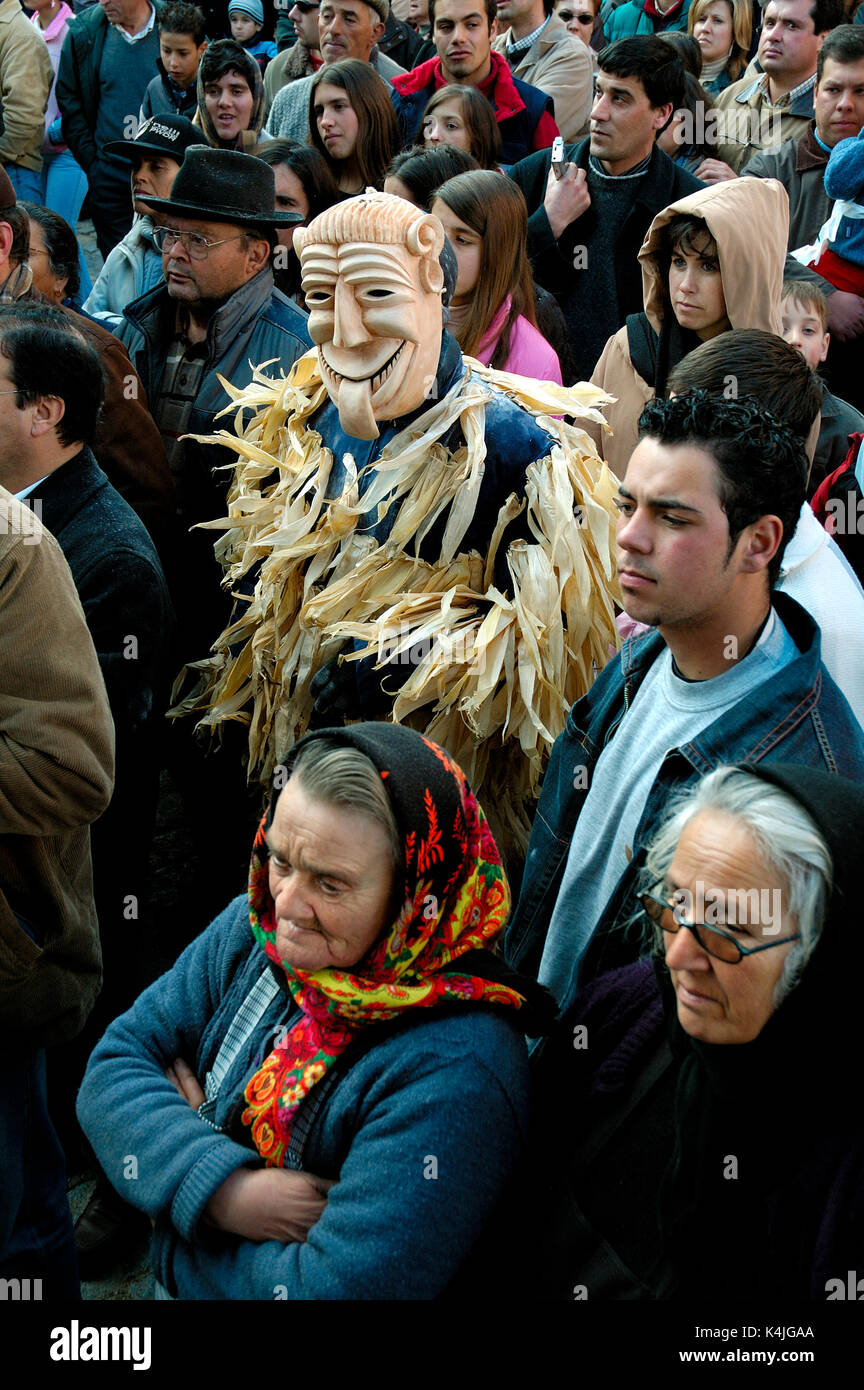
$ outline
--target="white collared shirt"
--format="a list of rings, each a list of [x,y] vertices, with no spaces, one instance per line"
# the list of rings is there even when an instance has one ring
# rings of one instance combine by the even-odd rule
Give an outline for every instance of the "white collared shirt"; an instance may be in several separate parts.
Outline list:
[[[130,45],[136,43],[147,36],[150,33],[154,26],[156,18],[155,10],[151,4],[150,16],[144,27],[134,34],[129,34],[127,30],[116,24],[111,25]]]

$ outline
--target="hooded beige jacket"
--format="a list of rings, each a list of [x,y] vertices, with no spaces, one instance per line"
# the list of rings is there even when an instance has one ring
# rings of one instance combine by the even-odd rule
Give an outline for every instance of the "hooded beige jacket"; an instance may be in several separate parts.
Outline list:
[[[654,218],[639,254],[642,271],[644,312],[655,334],[660,335],[666,315],[671,313],[666,272],[661,263],[662,230],[675,216],[684,215],[702,218],[716,243],[729,324],[734,329],[759,329],[779,334],[781,330],[780,304],[789,224],[789,202],[785,188],[776,180],[741,179],[710,186],[667,207]],[[626,325],[609,339],[590,380],[618,399],[604,410],[613,432],[611,436],[595,426],[588,427],[602,455],[620,478],[637,443],[638,418],[645,403],[655,395],[654,383],[643,379],[631,363]],[[747,384],[737,383],[736,390],[745,395]]]

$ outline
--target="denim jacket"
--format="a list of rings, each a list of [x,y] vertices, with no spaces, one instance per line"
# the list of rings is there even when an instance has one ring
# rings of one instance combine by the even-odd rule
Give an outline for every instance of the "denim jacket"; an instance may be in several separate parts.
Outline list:
[[[864,782],[864,733],[821,660],[821,631],[800,604],[778,592],[772,601],[801,655],[686,744],[669,750],[653,783],[635,835],[633,856],[603,913],[581,965],[580,987],[603,972],[634,961],[640,953],[639,942],[625,926],[634,917],[634,889],[648,844],[662,820],[671,796],[722,765],[780,761],[816,767]],[[505,943],[506,961],[521,972],[536,976],[567,861],[571,837],[589,789],[594,766],[636,694],[649,668],[666,647],[662,635],[654,631],[630,640],[596,680],[589,693],[572,706],[565,729],[555,742],[533,825],[520,897]]]

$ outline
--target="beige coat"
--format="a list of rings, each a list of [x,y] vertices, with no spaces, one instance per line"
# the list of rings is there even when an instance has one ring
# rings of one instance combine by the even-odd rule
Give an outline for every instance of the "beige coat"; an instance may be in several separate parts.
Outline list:
[[[727,314],[732,328],[781,332],[780,302],[788,233],[789,209],[787,192],[777,180],[743,179],[716,184],[673,204],[654,217],[638,257],[642,267],[644,312],[658,336],[666,314],[671,313],[665,272],[660,263],[661,231],[672,218],[680,214],[702,217],[717,245]],[[602,455],[620,478],[638,441],[638,419],[644,405],[654,396],[654,387],[637,374],[629,355],[626,325],[610,338],[590,380],[618,399],[603,411],[614,433],[610,437],[595,426],[588,427]],[[740,384],[739,391],[744,394],[747,386]]]
[[[754,156],[762,150],[777,148],[787,140],[798,139],[806,133],[813,118],[813,88],[790,105],[784,98],[777,107],[771,104],[763,89],[762,74],[751,78],[746,75],[721,92],[715,104],[717,127],[715,133],[718,158],[724,161],[737,172],[741,171]]]
[[[114,731],[102,674],[69,567],[55,539],[23,505],[0,486],[0,635],[3,657],[0,667],[0,1032],[13,1031],[21,1041],[42,1045],[69,1039],[81,1029],[100,985],[100,946],[93,894],[89,826],[106,808],[112,791]],[[18,922],[30,922],[41,944],[37,945]]]
[[[54,73],[48,49],[40,31],[27,19],[18,0],[3,0],[0,4],[0,100],[5,128],[0,139],[0,164],[18,164],[32,171],[39,171],[42,166],[41,150],[44,138],[44,116],[54,78]]]
[[[555,120],[565,141],[574,141],[587,133],[593,97],[593,68],[589,51],[583,43],[568,32],[564,23],[553,14],[541,34],[511,70],[514,76],[538,88],[553,99]],[[506,48],[511,39],[511,29],[507,30],[494,40],[492,47],[506,56]]]

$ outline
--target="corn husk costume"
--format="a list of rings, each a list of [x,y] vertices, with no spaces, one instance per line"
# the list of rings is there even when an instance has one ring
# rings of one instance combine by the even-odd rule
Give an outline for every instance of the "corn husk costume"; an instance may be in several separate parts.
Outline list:
[[[233,719],[249,723],[249,775],[270,782],[277,759],[307,731],[312,711],[311,677],[348,646],[343,660],[373,659],[380,670],[393,661],[400,677],[410,650],[409,678],[383,683],[393,693],[392,716],[446,748],[475,786],[506,856],[523,856],[542,771],[571,704],[585,692],[616,642],[613,478],[579,421],[602,421],[603,393],[587,385],[567,388],[493,371],[466,357],[464,374],[441,399],[430,401],[359,475],[346,455],[340,496],[326,499],[334,457],[311,422],[328,398],[316,350],[297,361],[287,377],[259,368],[243,393],[224,382],[236,413],[235,430],[211,437],[237,453],[227,517],[207,524],[223,532],[215,548],[232,591],[257,570],[252,597],[239,595],[234,617],[206,660],[196,663],[199,684],[174,712],[198,712],[205,727]],[[530,412],[551,438],[549,453],[527,466],[523,496],[510,495],[501,506],[486,555],[464,552],[461,544],[474,516],[486,455],[485,416],[496,389]],[[506,551],[507,593],[493,583],[503,532],[526,509],[531,541],[513,540]],[[434,523],[446,515],[439,555],[430,561],[416,552]],[[459,424],[464,445],[451,451],[441,441]],[[368,533],[372,525],[393,518],[382,544]]]

